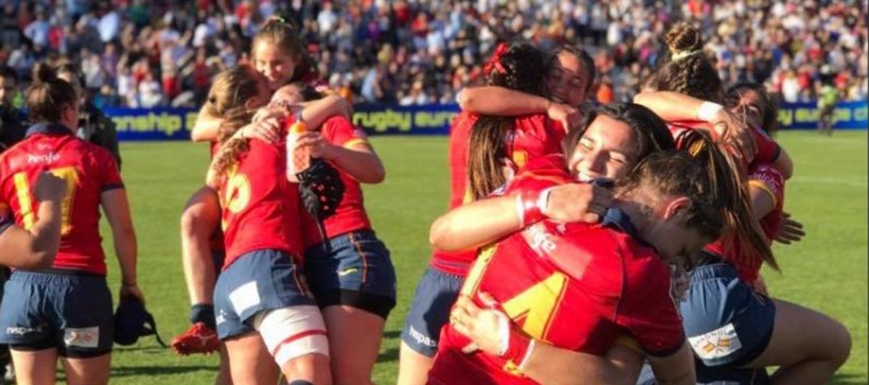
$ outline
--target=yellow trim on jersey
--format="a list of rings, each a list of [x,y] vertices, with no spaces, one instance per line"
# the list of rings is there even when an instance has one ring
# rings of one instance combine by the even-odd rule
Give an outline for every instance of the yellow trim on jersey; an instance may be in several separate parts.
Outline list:
[[[777,195],[773,191],[764,181],[757,179],[752,179],[748,181],[750,186],[755,186],[759,188],[768,193],[771,198],[773,202],[773,206],[777,206]]]
[[[343,146],[345,148],[350,148],[358,144],[365,144],[366,146],[370,146],[367,140],[359,138],[356,139],[352,139],[344,143]]]

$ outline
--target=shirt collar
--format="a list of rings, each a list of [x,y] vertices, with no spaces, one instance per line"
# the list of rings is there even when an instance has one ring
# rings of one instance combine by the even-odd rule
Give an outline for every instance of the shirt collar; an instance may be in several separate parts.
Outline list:
[[[32,126],[28,129],[26,133],[26,137],[38,134],[56,134],[63,135],[65,134],[72,135],[72,131],[66,127],[62,125],[54,123],[40,123]]]
[[[648,247],[655,248],[642,238],[637,228],[633,224],[630,217],[623,211],[617,208],[608,208],[603,217],[601,224],[608,227],[616,228],[632,237],[641,244]]]

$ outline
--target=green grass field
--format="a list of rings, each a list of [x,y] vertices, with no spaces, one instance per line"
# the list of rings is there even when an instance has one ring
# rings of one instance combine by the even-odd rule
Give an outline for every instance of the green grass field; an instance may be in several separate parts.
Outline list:
[[[867,370],[867,132],[837,132],[833,138],[820,137],[812,132],[781,133],[778,139],[791,154],[797,164],[796,175],[787,186],[787,210],[806,225],[808,236],[802,243],[790,246],[776,246],[776,252],[783,273],[767,272],[767,282],[772,295],[818,309],[844,322],[854,336],[851,358],[836,377],[834,384],[867,384]],[[139,239],[139,282],[146,294],[149,308],[157,318],[161,334],[166,341],[186,329],[189,306],[180,261],[179,218],[183,207],[190,194],[202,184],[207,163],[206,145],[180,143],[136,143],[123,145],[124,177],[131,197],[133,214]],[[393,384],[396,378],[400,328],[408,310],[415,286],[429,258],[428,229],[433,219],[445,209],[448,195],[446,141],[444,137],[377,137],[373,142],[387,167],[388,175],[386,183],[366,189],[366,202],[376,230],[391,250],[399,280],[399,302],[388,322],[379,362],[375,370],[375,381],[380,384]],[[116,349],[112,374],[112,384],[211,384],[216,373],[217,356],[180,357],[160,348],[153,338],[143,338],[136,346]],[[112,288],[118,288],[117,264],[113,261],[109,271]],[[112,251],[111,238],[106,236],[105,248]],[[110,234],[104,226],[104,235]]]

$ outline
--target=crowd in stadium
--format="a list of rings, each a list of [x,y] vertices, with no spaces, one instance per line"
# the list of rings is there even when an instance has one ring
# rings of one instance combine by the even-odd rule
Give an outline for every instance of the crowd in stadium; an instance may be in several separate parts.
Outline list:
[[[190,302],[190,325],[169,344],[178,355],[220,353],[218,384],[370,384],[387,319],[398,303],[393,257],[368,218],[361,185],[383,183],[387,171],[363,129],[352,124],[352,100],[410,104],[456,100],[462,110],[451,123],[449,143],[450,209],[430,225],[431,262],[417,283],[401,333],[398,385],[465,385],[557,383],[820,384],[828,382],[851,354],[851,334],[839,321],[807,307],[777,298],[767,290],[760,268],[779,269],[771,244],[800,242],[806,232],[785,210],[785,185],[797,171],[787,150],[769,135],[777,128],[778,99],[799,100],[822,90],[821,116],[854,87],[865,96],[865,3],[781,3],[688,1],[681,9],[668,9],[669,3],[597,2],[495,2],[290,2],[286,13],[273,2],[214,3],[204,0],[188,5],[67,0],[64,4],[5,3],[23,29],[24,37],[3,26],[3,45],[13,48],[1,73],[4,105],[24,78],[31,76],[22,98],[30,125],[0,155],[0,264],[15,268],[4,287],[0,334],[21,383],[54,384],[59,361],[70,384],[108,384],[114,344],[128,345],[151,332],[138,272],[138,248],[114,131],[98,110],[114,102],[136,106],[189,105],[201,108],[190,131],[192,141],[211,143],[211,161],[203,185],[191,195],[180,218],[181,261]],[[99,223],[101,208],[108,221],[119,271],[108,272]],[[120,274],[119,305],[115,313],[106,275]]]
[[[862,100],[867,98],[867,32],[863,1],[740,0],[736,1],[639,1],[635,0],[571,1],[429,1],[257,1],[203,0],[192,2],[119,0],[5,1],[0,29],[0,61],[15,69],[21,86],[29,83],[29,69],[37,62],[67,58],[81,67],[96,106],[199,106],[204,100],[213,74],[249,60],[250,39],[262,21],[272,14],[294,12],[316,66],[329,85],[358,102],[390,102],[404,104],[453,103],[457,91],[479,79],[482,69],[479,64],[498,41],[520,37],[534,41],[544,50],[563,43],[580,44],[593,55],[600,77],[593,98],[599,102],[628,101],[658,61],[664,47],[659,36],[666,24],[677,18],[698,21],[707,33],[706,51],[715,57],[720,74],[727,82],[752,81],[766,84],[786,101],[815,100],[825,77],[831,77],[845,100]]]

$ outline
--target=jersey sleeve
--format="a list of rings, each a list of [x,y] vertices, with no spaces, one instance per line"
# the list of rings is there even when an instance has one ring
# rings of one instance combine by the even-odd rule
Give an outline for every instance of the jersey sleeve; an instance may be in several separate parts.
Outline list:
[[[100,147],[97,151],[97,155],[98,167],[100,167],[102,177],[101,190],[103,192],[124,187],[115,158],[109,151]]]
[[[7,204],[3,202],[0,202],[0,234],[1,234],[12,225],[14,224],[14,221],[11,210]]]
[[[775,205],[778,205],[782,201],[784,194],[784,176],[777,168],[769,164],[762,164],[754,169],[749,176],[749,183],[762,189],[768,193],[773,199]]]
[[[360,128],[355,126],[347,119],[343,117],[337,116],[329,119],[324,123],[322,133],[323,137],[332,144],[347,148],[351,147],[357,144],[364,143],[368,143],[367,134]]]
[[[524,167],[520,168],[516,175],[507,186],[506,193],[507,194],[523,191],[530,191],[541,190],[563,184],[569,183],[573,181],[564,166],[564,158],[559,155],[549,155],[536,158],[531,161]]]
[[[780,146],[760,129],[755,128],[753,131],[755,140],[757,147],[757,152],[754,158],[753,162],[772,163],[776,162],[781,152]]]
[[[685,337],[681,318],[676,308],[676,304],[671,296],[670,273],[667,266],[658,260],[651,250],[645,250],[644,253],[650,253],[639,263],[635,263],[629,267],[628,289],[618,315],[618,323],[627,329],[633,337],[647,354],[658,357],[666,357],[676,352],[683,345]]]

